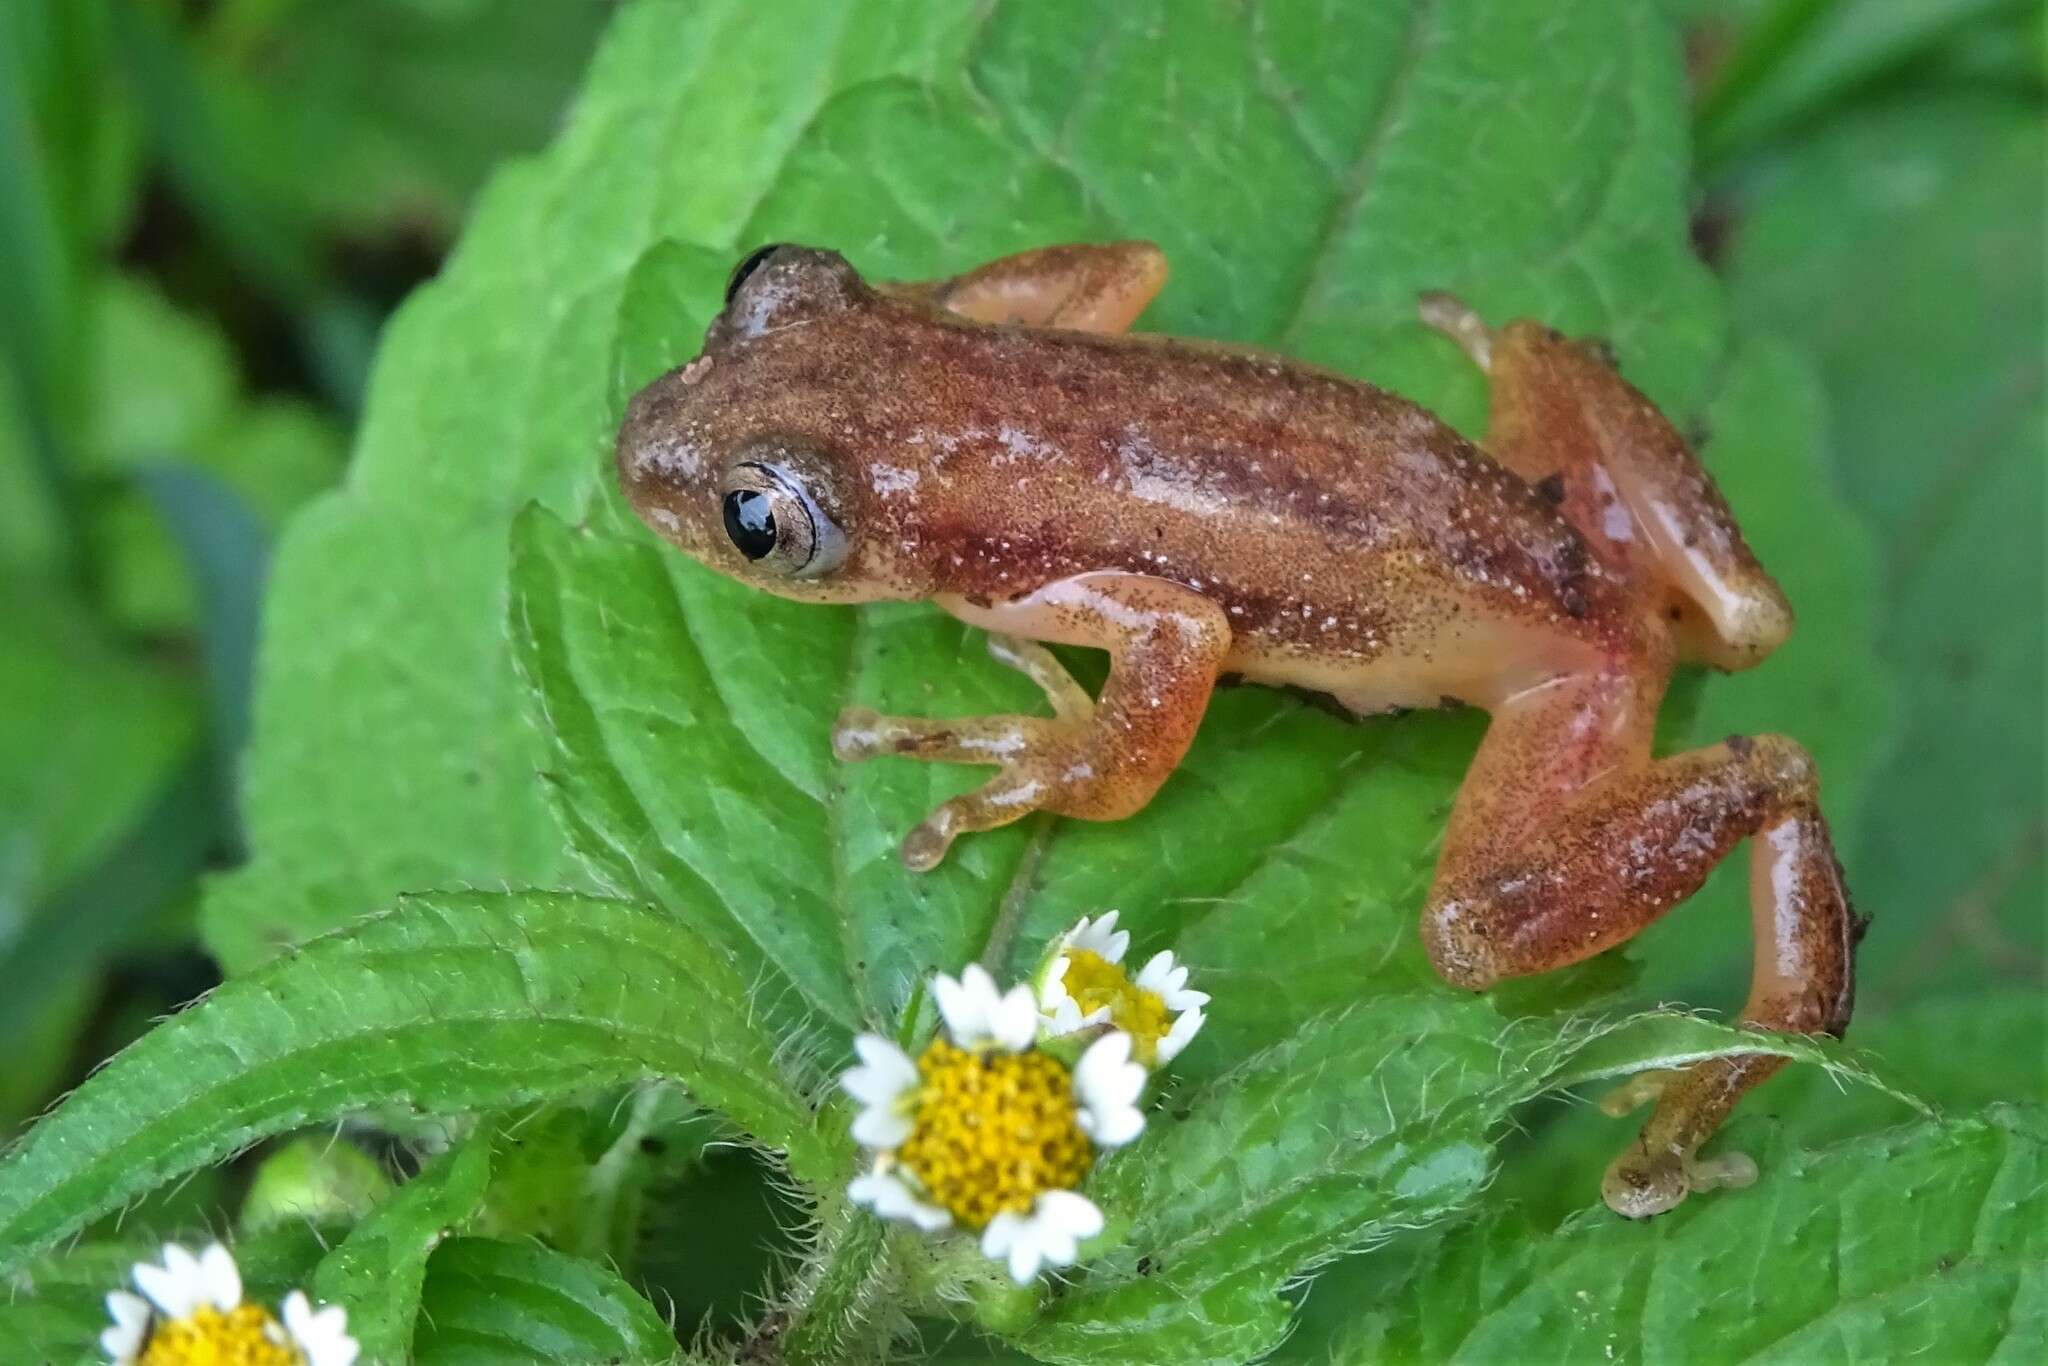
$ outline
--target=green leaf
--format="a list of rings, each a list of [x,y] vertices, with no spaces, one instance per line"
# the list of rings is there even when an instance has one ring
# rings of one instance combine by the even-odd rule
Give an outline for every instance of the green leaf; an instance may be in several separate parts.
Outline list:
[[[345,1306],[350,1330],[369,1362],[400,1362],[408,1360],[430,1254],[479,1209],[490,1176],[492,1131],[487,1127],[440,1156],[385,1201],[320,1262],[309,1291],[315,1301]]]
[[[1654,1221],[1623,1225],[1596,1211],[1542,1236],[1509,1216],[1492,1217],[1437,1243],[1419,1241],[1355,1263],[1341,1283],[1317,1287],[1356,1306],[1357,1326],[1324,1355],[1298,1343],[1305,1361],[1691,1361],[1704,1351],[1721,1361],[2030,1360],[2048,1346],[2048,1147],[2039,1110],[1993,1109],[1980,1119],[1913,1124],[1816,1152],[1777,1151],[1784,1178],[1686,1204]]]
[[[230,538],[216,533],[193,546],[170,521],[157,491],[138,486],[161,468],[204,471],[235,496],[264,531],[274,532],[300,503],[338,480],[344,441],[331,419],[308,405],[286,400],[246,398],[227,339],[212,322],[182,310],[143,280],[109,274],[96,282],[90,302],[96,324],[86,372],[91,415],[76,437],[76,465],[92,479],[88,523],[110,613],[128,629],[171,635],[188,634],[207,595],[194,590],[203,573],[192,559]],[[237,582],[260,583],[260,574],[238,566]]]
[[[220,123],[215,131],[239,162],[328,231],[358,237],[401,231],[450,231],[493,165],[544,143],[593,48],[605,15],[595,2],[534,6],[518,0],[472,0],[459,4],[423,4],[416,0],[362,0],[344,7],[314,4],[224,6],[193,46]]]
[[[8,595],[0,607],[0,839],[7,847],[7,861],[26,871],[25,893],[32,898],[47,895],[102,853],[169,777],[196,739],[191,697],[175,677],[123,654],[83,607],[54,591]],[[0,911],[0,943],[12,927]]]
[[[574,531],[538,509],[515,527],[513,623],[525,670],[539,697],[542,724],[561,752],[553,782],[595,868],[622,894],[659,900],[732,955],[743,976],[768,985],[765,997],[847,1022],[853,1016],[840,928],[852,908],[829,897],[831,870],[816,858],[830,848],[826,813],[814,796],[782,778],[732,721],[694,651],[680,606],[644,622],[637,608],[670,595],[668,567],[652,548],[633,540]],[[716,888],[746,885],[750,895],[721,899]]]
[[[1020,1341],[1042,1359],[1065,1362],[1244,1361],[1271,1349],[1285,1335],[1291,1307],[1278,1292],[1304,1269],[1401,1228],[1427,1227],[1461,1207],[1485,1184],[1491,1169],[1489,1133],[1510,1106],[1529,1092],[1557,1040],[1547,1025],[1509,1026],[1481,1000],[1392,995],[1312,1024],[1196,1090],[1170,1097],[1140,1140],[1106,1167],[1090,1188],[1118,1232]]]
[[[1731,43],[1733,49],[1715,59],[1712,78],[1700,96],[1697,125],[1702,160],[1717,168],[1829,110],[1882,87],[1951,75],[1938,59],[1944,50],[1972,37],[2024,48],[2031,45],[2024,25],[2035,8],[2025,0],[1928,0],[1906,5],[1864,0],[1816,4],[1809,0],[1745,0],[1738,4],[1699,5],[1709,44]],[[1750,19],[1732,39],[1721,30],[1731,9]]]
[[[674,1079],[731,1115],[763,1143],[784,1148],[800,1176],[837,1171],[841,1148],[815,1134],[807,1105],[782,1080],[771,1043],[753,1030],[745,986],[725,958],[671,919],[629,905],[561,894],[448,894],[419,898],[222,988],[119,1054],[38,1125],[0,1167],[0,1269],[137,1194],[266,1136],[373,1106],[408,1106],[443,1114],[502,1107],[645,1079]]]
[[[194,701],[181,679],[123,653],[82,605],[47,582],[0,599],[0,1039],[9,1040],[8,1064],[0,1074],[0,1134],[46,1100],[76,1045],[75,1031],[95,997],[95,973],[105,948],[128,938],[158,906],[157,894],[104,900],[108,891],[141,892],[148,882],[145,872],[150,811],[172,789],[198,741]],[[196,871],[196,850],[170,861],[185,888]],[[87,886],[99,895],[71,901]]]
[[[1110,1218],[1114,1242],[1072,1276],[1073,1285],[1019,1340],[1032,1352],[1059,1362],[1246,1361],[1278,1343],[1294,1307],[1279,1293],[1303,1273],[1354,1249],[1414,1235],[1461,1212],[1494,1175],[1497,1132],[1512,1108],[1541,1091],[1745,1052],[1773,1053],[1817,1063],[1840,1082],[1877,1087],[1924,1112],[1925,1104],[1878,1079],[1861,1061],[1814,1039],[1759,1034],[1668,1012],[1559,1028],[1555,1021],[1507,1020],[1481,1000],[1393,994],[1315,1022],[1202,1087],[1168,1095],[1140,1141],[1109,1164],[1090,1189]],[[1607,1146],[1625,1141],[1626,1127],[1609,1120]],[[1612,1228],[1621,1224],[1602,1209],[1596,1217]]]
[[[1604,1024],[1594,1039],[1572,1050],[1569,1059],[1546,1078],[1551,1089],[1567,1089],[1598,1080],[1625,1078],[1649,1070],[1677,1069],[1702,1061],[1744,1053],[1776,1056],[1817,1065],[1838,1087],[1850,1082],[1873,1089],[1930,1117],[1934,1113],[1926,1101],[1880,1075],[1869,1058],[1846,1050],[1837,1041],[1826,1037],[1765,1033],[1671,1012],[1652,1012],[1630,1019]]]
[[[1989,978],[2039,991],[2048,954],[2043,917],[2043,830],[2048,828],[2048,721],[2037,701],[2048,692],[2048,569],[2037,552],[2048,467],[2048,404],[2041,339],[2048,330],[2048,273],[2041,250],[2041,168],[2048,156],[2041,101],[1989,94],[1882,103],[1843,117],[1786,149],[1756,178],[1729,266],[1735,304],[1752,326],[1796,340],[1816,358],[1829,402],[1832,452],[1838,482],[1876,529],[1884,549],[1882,649],[1908,700],[1903,739],[1874,783],[1863,836],[1845,858],[1873,927],[1863,947],[1864,1003],[1880,1007],[1938,991],[1975,991]]]
[[[507,1361],[547,1361],[575,1365],[617,1362],[640,1364],[685,1360],[661,1315],[614,1274],[541,1247],[459,1237],[437,1250],[428,1265],[413,1359],[419,1366],[490,1366]]]

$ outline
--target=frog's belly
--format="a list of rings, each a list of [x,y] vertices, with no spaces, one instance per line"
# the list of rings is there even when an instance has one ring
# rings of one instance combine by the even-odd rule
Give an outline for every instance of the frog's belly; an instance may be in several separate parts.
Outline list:
[[[1312,652],[1287,643],[1265,642],[1254,636],[1238,641],[1224,667],[1249,682],[1302,688],[1329,695],[1349,710],[1361,715],[1459,702],[1491,709],[1510,696],[1592,666],[1596,658],[1583,641],[1522,622],[1465,618],[1459,623],[1368,653]]]
[[[1565,675],[1598,667],[1600,651],[1591,640],[1518,616],[1490,612],[1475,598],[1466,597],[1424,619],[1383,620],[1375,631],[1284,632],[1255,624],[1236,636],[1220,671],[1255,683],[1302,688],[1329,695],[1358,714],[1441,705],[1446,699],[1491,708],[1507,698]],[[972,626],[1046,642],[1102,648],[1113,645],[1116,623],[1073,611],[1071,603],[1060,603],[1060,591],[1078,577],[1008,602],[978,606],[954,595],[937,595],[936,604]],[[1188,586],[1158,579],[1185,593]],[[1312,608],[1306,620],[1321,621]]]

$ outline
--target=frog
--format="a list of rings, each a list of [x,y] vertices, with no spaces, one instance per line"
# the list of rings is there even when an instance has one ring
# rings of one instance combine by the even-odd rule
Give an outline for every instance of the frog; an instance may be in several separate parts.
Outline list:
[[[903,837],[900,858],[914,872],[935,868],[958,838],[1042,812],[1103,822],[1143,809],[1187,753],[1214,690],[1226,680],[1307,691],[1356,716],[1451,705],[1483,708],[1489,719],[1451,809],[1420,919],[1421,945],[1445,982],[1472,991],[1581,962],[1625,943],[1691,895],[1746,840],[1755,966],[1741,1022],[1760,1029],[1840,1037],[1854,1008],[1854,954],[1866,923],[1853,911],[1807,750],[1782,734],[1739,735],[1670,756],[1652,752],[1656,717],[1679,665],[1734,671],[1758,665],[1788,637],[1794,616],[1688,439],[1620,370],[1607,346],[1524,318],[1495,326],[1447,291],[1419,297],[1418,320],[1448,339],[1444,362],[1476,365],[1489,391],[1485,436],[1474,442],[1418,403],[1353,377],[1254,346],[1131,331],[1168,276],[1156,244],[1130,241],[1044,245],[931,280],[868,280],[834,250],[776,243],[740,260],[698,354],[630,398],[613,447],[617,480],[633,510],[662,540],[716,573],[783,598],[821,604],[922,601],[986,632],[989,651],[1042,689],[1049,713],[925,719],[847,707],[829,737],[840,760],[903,759],[993,766],[989,781],[940,805]],[[1609,1099],[1613,1114],[1652,1105],[1639,1134],[1605,1171],[1600,1193],[1618,1215],[1648,1218],[1701,1191],[1755,1179],[1749,1158],[1701,1151],[1742,1098],[1786,1060],[1763,1051],[1706,1058],[1632,1079]],[[1109,674],[1096,691],[1079,683],[1050,646],[1105,650]]]

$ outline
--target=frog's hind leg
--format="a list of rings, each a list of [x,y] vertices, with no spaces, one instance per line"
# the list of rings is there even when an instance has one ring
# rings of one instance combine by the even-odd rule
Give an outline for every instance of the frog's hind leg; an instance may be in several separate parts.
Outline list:
[[[1815,770],[1803,748],[1781,736],[1741,737],[1660,760],[1649,758],[1661,673],[1631,672],[1558,680],[1500,703],[1452,814],[1423,921],[1423,939],[1437,969],[1452,983],[1481,990],[1504,978],[1557,969],[1625,942],[1698,889],[1712,869],[1745,838],[1752,839],[1750,892],[1756,957],[1744,1022],[1788,1032],[1840,1034],[1853,1004],[1853,951],[1861,927],[1852,913],[1818,800]],[[1701,1062],[1663,1079],[1657,1105],[1639,1140],[1612,1165],[1602,1191],[1609,1206],[1632,1218],[1662,1212],[1694,1189],[1731,1182],[1747,1160],[1702,1163],[1696,1154],[1745,1092],[1777,1070],[1783,1059],[1758,1054]]]
[[[889,286],[897,291],[920,297],[976,322],[1051,327],[1102,333],[1124,332],[1133,324],[1166,281],[1167,267],[1164,253],[1150,242],[1130,241],[1105,244],[1060,244],[1003,257],[951,279]]]
[[[1455,340],[1491,378],[1488,453],[1552,499],[1607,565],[1627,575],[1646,604],[1668,622],[1685,656],[1727,670],[1758,663],[1784,640],[1793,622],[1789,604],[1748,547],[1724,498],[1683,437],[1644,396],[1621,377],[1603,343],[1573,340],[1530,320],[1489,329],[1477,314],[1448,294],[1430,293],[1419,301],[1422,320]]]

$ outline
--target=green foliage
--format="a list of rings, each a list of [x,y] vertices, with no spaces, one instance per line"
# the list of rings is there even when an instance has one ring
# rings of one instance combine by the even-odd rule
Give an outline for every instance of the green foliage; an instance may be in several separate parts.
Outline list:
[[[351,1230],[346,1239],[319,1262],[309,1292],[317,1300],[346,1307],[350,1332],[369,1361],[401,1361],[408,1358],[430,1254],[448,1235],[478,1212],[489,1181],[492,1134],[487,1128],[439,1157]]]
[[[895,840],[977,772],[935,765],[835,763],[826,736],[842,704],[935,715],[1036,708],[1031,688],[930,607],[813,608],[746,592],[665,550],[620,507],[607,455],[627,395],[692,352],[736,253],[768,239],[830,242],[878,277],[932,276],[1045,240],[1152,237],[1177,272],[1147,328],[1272,345],[1409,393],[1477,432],[1482,379],[1412,312],[1418,289],[1450,286],[1496,319],[1527,314],[1614,342],[1626,371],[1682,421],[1709,425],[1708,459],[1804,624],[1767,670],[1698,683],[1669,741],[1782,729],[1812,746],[1885,963],[1913,957],[1887,925],[2021,934],[2007,910],[2039,885],[2038,715],[1998,727],[1999,707],[2040,692],[2039,558],[2014,568],[2039,500],[2039,372],[1999,368],[2041,334],[2037,221],[2014,191],[2041,153],[2037,106],[2015,90],[1776,144],[1825,103],[1935,46],[1961,64],[2011,6],[1959,3],[1890,27],[1829,6],[1754,5],[1699,114],[1717,156],[1769,148],[1738,187],[1755,207],[1733,270],[1743,340],[1688,240],[1684,79],[1674,32],[1653,6],[1379,3],[1332,22],[1312,4],[961,5],[644,0],[621,10],[554,145],[491,181],[447,267],[389,325],[347,483],[296,513],[280,542],[245,796],[251,862],[208,889],[203,934],[232,979],[119,1054],[0,1159],[0,1356],[77,1353],[135,1246],[43,1250],[150,1191],[274,1136],[368,1120],[433,1157],[396,1188],[317,1203],[324,1246],[265,1187],[305,1180],[303,1148],[267,1160],[238,1247],[254,1287],[300,1286],[347,1307],[368,1359],[674,1361],[700,1324],[656,1309],[698,1261],[756,1279],[692,1310],[748,1359],[857,1360],[905,1349],[913,1324],[1056,1362],[1244,1361],[1280,1346],[1313,1360],[1686,1355],[1710,1332],[1731,1357],[1873,1356],[1926,1347],[2023,1356],[2043,1339],[2041,1118],[1984,1102],[2040,1092],[2038,998],[2012,989],[1969,1016],[1993,1068],[1944,1079],[1943,1042],[1971,1037],[1956,1006],[1881,1021],[1866,1041],[1885,1062],[1670,1014],[1593,1013],[1626,997],[1718,1001],[1747,970],[1740,868],[1647,938],[1638,983],[1614,960],[1479,998],[1435,980],[1413,926],[1444,817],[1481,726],[1471,714],[1351,722],[1255,688],[1219,695],[1184,766],[1145,813],[1108,826],[1036,820],[966,841],[931,875],[905,873]],[[589,13],[567,5],[524,27],[494,0],[381,0],[360,10],[253,0],[214,9],[193,52],[165,9],[82,23],[64,51],[123,53],[153,148],[200,216],[275,291],[332,320],[314,222],[361,230],[419,203],[444,213],[568,70]],[[920,984],[975,959],[1018,974],[1075,915],[1120,906],[1138,957],[1170,946],[1215,996],[1211,1022],[1155,1096],[1146,1134],[1092,1179],[1109,1227],[1056,1287],[1013,1288],[959,1237],[937,1245],[846,1204],[858,1158],[829,1085],[856,1029],[929,1029]],[[52,431],[86,486],[105,613],[155,632],[203,631],[216,608],[184,582],[172,506],[129,481],[169,447],[272,527],[333,477],[337,446],[328,418],[250,398],[223,337],[136,281],[87,267],[26,288],[36,335],[63,335],[81,298],[94,403],[50,406],[48,373],[18,365],[0,392],[0,489],[36,489]],[[1641,1068],[1760,1048],[1799,1059],[1733,1141],[1762,1140],[1763,1180],[1634,1227],[1587,1207],[1624,1127],[1529,1101]],[[166,744],[76,744],[115,795],[70,818],[42,792],[7,793],[0,945],[52,859],[90,859],[192,744],[191,710]],[[63,264],[120,215],[118,121],[38,188],[0,190],[0,231]],[[2,511],[40,575],[62,556],[68,494]],[[1899,380],[1881,354],[1908,319],[1939,334],[1946,366]],[[23,634],[31,659],[99,648],[56,617]],[[1964,584],[2002,575],[2035,595],[2021,625]],[[1887,293],[1871,242],[1942,268]],[[64,736],[7,732],[0,747],[46,773]],[[1954,678],[1920,635],[1996,652]],[[2034,859],[1987,894],[1974,879],[2014,842]],[[1972,765],[1991,775],[1981,798],[1932,814]],[[1886,1133],[1924,1089],[1952,1110]],[[46,710],[75,670],[25,671]],[[1905,748],[1893,751],[1894,672],[1908,683]],[[2001,169],[1967,184],[1951,168],[1966,147]],[[1968,709],[1951,767],[1923,757]],[[760,1163],[704,1163],[711,1142],[744,1144]],[[1909,867],[1929,828],[1955,833],[1940,858]],[[333,164],[324,185],[280,174],[298,158]],[[388,68],[395,97],[371,109],[357,92]],[[1886,194],[1857,173],[1893,156]],[[33,125],[0,102],[0,136]]]
[[[1658,1221],[1619,1227],[1588,1213],[1547,1236],[1506,1215],[1432,1248],[1412,1241],[1402,1252],[1358,1265],[1361,1272],[1323,1290],[1352,1299],[1356,1324],[1326,1359],[1333,1362],[1689,1360],[1804,1362],[1916,1358],[1967,1361],[2032,1358],[2048,1332],[2048,1117],[2033,1109],[1993,1109],[1977,1120],[1918,1123],[1809,1153],[1774,1143],[1766,1156],[1779,1175],[1754,1189],[1690,1203]]]
[[[699,1360],[680,1353],[670,1328],[657,1311],[616,1275],[589,1263],[533,1246],[467,1238],[453,1240],[434,1253],[423,1290],[413,1359],[421,1366],[487,1366],[508,1361],[656,1363]]]
[[[840,1145],[817,1134],[805,1103],[783,1083],[772,1045],[749,1019],[742,983],[725,957],[673,920],[621,903],[565,894],[475,894],[426,896],[227,985],[127,1049],[36,1128],[7,1162],[0,1194],[0,1268],[160,1182],[271,1134],[379,1105],[448,1113],[497,1108],[645,1078],[674,1078],[788,1156],[792,1170],[811,1177],[843,1166]]]

